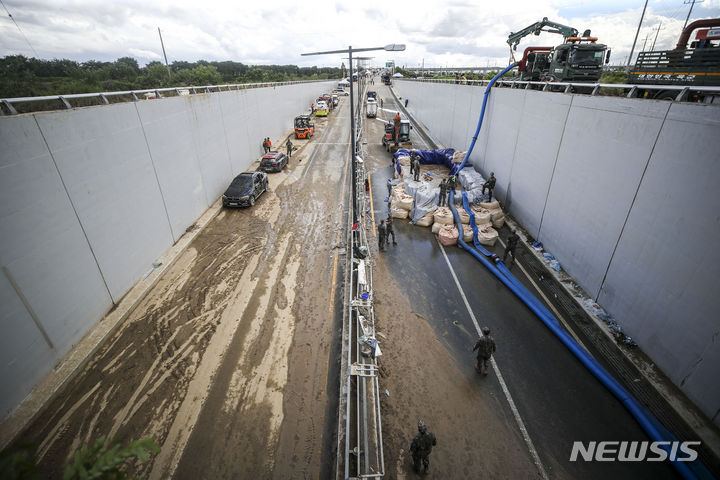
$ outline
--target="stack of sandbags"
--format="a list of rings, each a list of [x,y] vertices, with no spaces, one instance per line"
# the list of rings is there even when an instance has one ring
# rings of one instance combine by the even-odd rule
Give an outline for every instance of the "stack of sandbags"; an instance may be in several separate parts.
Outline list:
[[[441,244],[445,246],[456,245],[458,239],[459,233],[457,229],[454,225],[443,225],[440,229],[438,233],[438,237]]]
[[[471,243],[473,240],[473,232],[471,227],[470,224],[461,224],[462,230],[462,237],[463,241],[467,243]]]
[[[410,165],[410,157],[408,156],[399,156],[397,159],[397,160],[401,166],[404,166],[409,167]]]
[[[425,219],[420,225],[423,226],[430,226],[433,221],[432,214],[437,208],[439,192],[439,188],[435,187],[428,183],[424,183],[416,190],[414,198],[415,200],[413,209],[411,212],[411,221],[417,225],[420,220]]]
[[[478,232],[478,240],[480,244],[491,247],[495,244],[498,238],[498,232],[489,224],[486,224],[477,226]]]
[[[435,224],[450,225],[454,224],[454,220],[451,209],[447,207],[440,207],[434,211],[433,220]]]
[[[412,208],[414,203],[414,198],[410,195],[405,193],[401,193],[393,202],[393,207],[403,209],[409,212]]]
[[[482,186],[485,182],[481,174],[472,167],[466,167],[458,172],[458,180],[465,190],[470,191],[478,189],[482,189]]]
[[[491,215],[491,221],[494,228],[501,228],[504,224],[504,214],[500,206],[498,201],[494,201],[490,202],[484,202],[480,204],[480,208],[484,208],[489,210]]]
[[[467,153],[467,151],[455,151],[453,155],[452,162],[455,164],[463,163],[462,162],[464,158]]]
[[[460,223],[469,225],[470,221],[470,216],[468,212],[463,209],[465,208],[457,208],[458,218],[459,216]]]

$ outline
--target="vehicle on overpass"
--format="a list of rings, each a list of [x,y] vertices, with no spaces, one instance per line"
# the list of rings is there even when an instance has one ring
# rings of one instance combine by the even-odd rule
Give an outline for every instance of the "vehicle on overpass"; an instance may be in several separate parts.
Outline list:
[[[384,85],[391,85],[391,77],[389,72],[388,71],[384,71],[381,75],[381,79]]]
[[[392,122],[386,122],[384,136],[383,134],[382,142],[388,152],[394,154],[399,148],[412,149],[412,143],[409,138],[412,127],[407,119],[401,118],[400,113],[397,113]]]
[[[314,135],[314,126],[309,115],[300,115],[294,118],[294,129],[295,135],[297,139],[308,139]]]
[[[338,106],[339,102],[339,98],[338,95],[333,93],[332,95],[331,93],[332,102],[332,106],[334,107]]]
[[[375,91],[368,91],[367,94],[367,98],[369,99],[371,98],[377,101],[377,92]]]
[[[639,52],[634,68],[629,72],[628,83],[642,85],[716,86],[720,85],[720,18],[695,21],[688,25],[683,31],[674,50],[651,51]],[[657,99],[675,99],[680,91],[667,89],[669,90],[651,90],[640,92],[644,96]],[[693,92],[691,99],[719,102],[718,95],[703,96],[700,92]],[[691,42],[688,49],[688,43],[692,33],[697,30],[695,40]]]
[[[244,172],[236,176],[222,196],[222,202],[224,207],[232,207],[253,206],[260,195],[268,190],[268,179],[266,173],[259,171],[253,172]]]
[[[556,33],[563,36],[564,42],[556,47],[526,47],[518,68],[521,80],[536,81],[587,82],[596,82],[601,77],[603,65],[609,62],[610,53],[605,45],[597,43],[597,37],[591,37],[591,31],[586,29],[582,36],[578,36],[578,29],[550,21],[545,16],[542,21],[533,24],[517,32],[512,32],[508,37],[507,42],[514,51],[521,39],[529,35],[539,35],[543,32]]]
[[[273,151],[275,152],[270,152],[264,155],[260,161],[259,170],[270,173],[271,172],[280,172],[288,163],[288,157],[284,153]]]
[[[323,116],[327,117],[329,109],[328,104],[323,100],[318,100],[318,101],[315,108],[315,115],[319,117]]]
[[[349,96],[349,92],[343,89],[339,88],[334,90],[331,92],[339,96]]]
[[[377,101],[373,98],[369,98],[367,99],[366,108],[366,117],[369,118],[374,118],[377,116],[378,106]]]

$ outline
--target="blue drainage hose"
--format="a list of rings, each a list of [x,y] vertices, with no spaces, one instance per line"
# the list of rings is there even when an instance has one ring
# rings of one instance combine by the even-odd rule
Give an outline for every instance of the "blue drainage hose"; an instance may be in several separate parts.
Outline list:
[[[474,213],[470,209],[466,193],[463,191],[463,206],[470,216],[470,224],[473,231],[473,248],[466,244],[459,235],[458,244],[482,263],[526,305],[560,340],[578,359],[627,409],[653,441],[667,442],[658,446],[670,454],[671,445],[667,444],[678,440],[649,412],[603,367],[561,327],[559,322],[535,296],[531,294],[495,255],[483,247],[478,240]],[[466,164],[474,147],[481,128],[485,112],[488,97],[494,82],[518,64],[513,63],[495,76],[486,87],[481,111],[476,130],[464,159],[454,172],[459,172]],[[671,460],[672,464],[684,479],[714,478],[700,461],[686,462]],[[459,231],[462,227],[454,202],[454,192],[452,189],[449,193],[449,204]]]

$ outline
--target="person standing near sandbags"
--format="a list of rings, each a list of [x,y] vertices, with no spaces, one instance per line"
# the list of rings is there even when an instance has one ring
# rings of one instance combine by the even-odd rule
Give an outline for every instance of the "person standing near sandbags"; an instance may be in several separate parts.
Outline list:
[[[414,151],[411,157],[411,162],[413,166],[413,180],[415,181],[419,181],[420,171],[420,164],[419,157]]]
[[[447,184],[446,179],[443,179],[440,184],[439,189],[440,187],[440,191],[438,205],[439,206],[441,207],[446,206],[446,200],[448,187]]]
[[[476,370],[484,375],[488,375],[488,365],[492,356],[496,350],[496,346],[494,340],[490,335],[490,330],[487,326],[482,329],[482,335],[476,343],[472,350],[473,352],[477,350],[477,362],[475,368]]]
[[[393,220],[392,215],[389,214],[386,223],[386,240],[388,245],[390,242],[390,237],[392,234],[393,245],[397,245],[397,244],[393,227]]]
[[[502,260],[504,263],[509,253],[512,254],[513,262],[514,262],[516,257],[515,252],[516,247],[519,240],[519,237],[512,229],[511,232],[507,239],[507,243]]]
[[[385,222],[385,220],[382,220],[379,225],[378,228],[378,242],[379,250],[381,251],[386,250],[385,242],[387,237],[387,228]]]
[[[486,188],[489,190],[489,200],[487,201],[492,201],[492,197],[494,188],[495,187],[496,179],[494,175],[494,172],[491,172],[490,177],[483,185],[482,188],[482,193],[484,196]]]

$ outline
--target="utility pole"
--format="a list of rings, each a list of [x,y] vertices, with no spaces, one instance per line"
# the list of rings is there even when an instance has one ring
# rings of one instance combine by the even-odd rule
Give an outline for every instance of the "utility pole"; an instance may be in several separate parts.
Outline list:
[[[170,80],[171,77],[171,70],[169,66],[166,54],[162,37],[160,28],[158,26],[158,31],[161,43],[163,54],[168,72],[168,76]]]
[[[633,43],[630,54],[628,58],[627,68],[628,72],[630,68],[630,65],[636,44],[639,33],[645,13],[648,2],[648,0],[645,0],[644,8],[643,9],[638,27]]]
[[[683,27],[683,31],[686,27],[689,19],[693,9],[694,5],[696,2],[700,3],[705,0],[685,0],[683,4],[689,4],[691,5]]]
[[[644,40],[643,46],[641,50],[642,51],[646,51],[646,45],[649,37],[652,33],[652,31],[646,35],[646,36]]]

